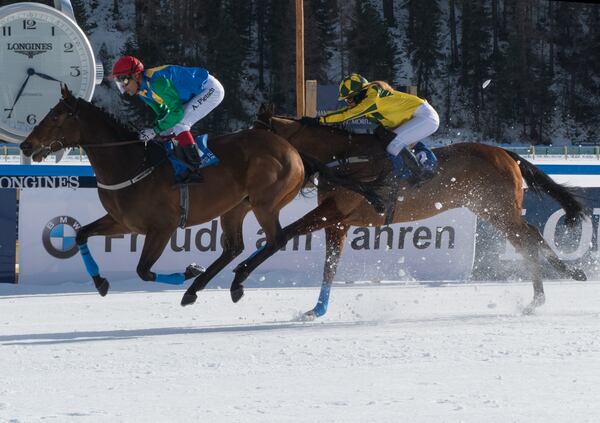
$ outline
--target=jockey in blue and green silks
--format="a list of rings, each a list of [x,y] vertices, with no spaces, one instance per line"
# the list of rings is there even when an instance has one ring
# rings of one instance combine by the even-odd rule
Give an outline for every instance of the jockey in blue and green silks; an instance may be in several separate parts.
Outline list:
[[[158,134],[165,136],[174,136],[177,146],[182,150],[184,158],[189,165],[196,168],[200,165],[200,155],[190,130],[193,125],[220,104],[224,97],[224,90],[220,82],[205,69],[198,67],[186,67],[169,65],[146,69],[137,58],[130,56],[124,56],[115,63],[111,76],[115,81],[120,92],[138,96],[148,105],[152,108],[156,115],[156,119],[152,128],[146,128],[140,132],[140,139],[149,140],[153,138]]]

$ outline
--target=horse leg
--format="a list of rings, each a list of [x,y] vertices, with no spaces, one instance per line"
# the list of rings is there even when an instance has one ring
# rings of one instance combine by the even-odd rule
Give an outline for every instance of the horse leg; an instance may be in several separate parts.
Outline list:
[[[208,282],[244,250],[243,234],[242,227],[243,221],[250,208],[249,202],[244,201],[233,209],[224,214],[220,219],[223,232],[223,251],[219,258],[212,263],[202,274],[198,276],[186,291],[181,301],[182,306],[193,304],[196,300],[198,291],[204,289]]]
[[[320,292],[316,306],[311,310],[305,313],[306,318],[314,318],[323,316],[327,311],[330,292],[333,280],[335,276],[347,236],[349,226],[340,223],[325,228],[326,238],[326,258],[324,267],[323,280]]]
[[[529,223],[530,231],[534,237],[535,236],[541,248],[542,254],[554,268],[566,276],[578,281],[586,281],[587,277],[583,270],[569,266],[560,259],[543,237],[538,228],[530,224]]]
[[[540,239],[541,235],[537,229],[528,223],[521,217],[518,223],[507,226],[505,232],[508,239],[518,252],[532,264],[532,280],[534,292],[533,300],[523,310],[523,314],[532,314],[536,307],[543,305],[545,302],[545,297],[542,278],[541,277],[541,266],[539,254],[541,246]]]
[[[107,214],[106,215],[91,223],[80,228],[76,235],[76,242],[88,273],[92,278],[96,288],[101,296],[106,296],[110,285],[108,281],[99,275],[99,267],[92,256],[87,244],[88,238],[92,236],[125,234],[130,233],[130,230],[115,221],[111,215]]]
[[[253,209],[256,219],[266,235],[266,245],[252,254],[249,258],[250,259],[264,251],[265,254],[271,255],[284,246],[286,242],[285,235],[279,221],[279,210],[275,211],[269,210],[265,208],[254,207]],[[238,277],[238,265],[234,271],[236,275],[231,285],[230,290],[231,298],[234,303],[238,302],[244,295],[244,289],[242,283],[247,277],[251,270],[247,271],[244,278]]]
[[[280,248],[288,241],[296,236],[302,235],[328,227],[342,220],[344,216],[338,209],[333,197],[328,197],[314,209],[282,230],[282,240]],[[254,252],[249,258],[242,262],[234,269],[235,277],[232,286],[240,287],[250,273],[258,267],[262,263],[274,254],[279,249],[266,246]]]
[[[187,276],[186,273],[158,274],[151,271],[152,267],[160,257],[173,233],[174,228],[165,226],[154,228],[146,234],[144,243],[139,261],[136,270],[137,273],[142,280],[148,282],[157,282],[175,285],[183,284]]]

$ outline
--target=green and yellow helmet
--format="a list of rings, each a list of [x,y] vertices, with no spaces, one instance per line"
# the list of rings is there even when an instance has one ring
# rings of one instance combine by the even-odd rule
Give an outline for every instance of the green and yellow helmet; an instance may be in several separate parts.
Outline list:
[[[352,73],[341,81],[339,85],[339,95],[338,100],[344,100],[357,94],[361,91],[368,82],[364,77],[357,73]]]

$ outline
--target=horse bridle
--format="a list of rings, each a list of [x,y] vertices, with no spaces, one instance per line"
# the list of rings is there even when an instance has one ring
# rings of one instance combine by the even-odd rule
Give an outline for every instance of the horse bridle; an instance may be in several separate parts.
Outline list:
[[[255,124],[257,123],[261,125],[267,130],[272,132],[277,135],[279,135],[275,129],[275,128],[272,123],[272,120],[273,116],[270,116],[268,122],[264,122],[263,120],[257,118],[254,122]],[[298,135],[299,135],[302,130],[306,128],[307,125],[300,124],[300,128],[298,129],[288,137],[285,138],[290,142],[293,139]],[[300,123],[298,119],[290,119],[296,121],[294,122]]]
[[[50,154],[65,148],[64,143],[66,139],[63,135],[57,139],[52,140],[48,145],[42,145],[31,154],[42,153],[44,160]],[[84,147],[90,147],[97,148],[121,146],[139,143],[146,143],[146,141],[137,139],[135,140],[123,141],[106,143],[82,144],[80,143],[75,146]],[[62,98],[60,101],[64,104],[69,111],[68,116],[79,120],[79,99],[74,106]],[[59,128],[61,125],[53,125],[48,128],[52,129]]]

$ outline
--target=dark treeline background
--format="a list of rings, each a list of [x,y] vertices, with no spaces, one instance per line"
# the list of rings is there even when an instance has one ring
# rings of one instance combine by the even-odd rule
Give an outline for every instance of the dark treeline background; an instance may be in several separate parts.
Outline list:
[[[316,79],[319,84],[337,84],[342,76],[355,70],[369,79],[383,79],[394,85],[416,85],[420,96],[427,99],[439,112],[442,121],[439,134],[452,136],[462,131],[474,139],[491,139],[501,142],[544,144],[563,142],[600,142],[600,6],[592,4],[538,0],[305,0],[305,73],[307,79]],[[167,63],[204,66],[226,87],[226,97],[222,105],[201,124],[202,130],[225,131],[249,125],[261,101],[272,100],[283,114],[295,112],[295,0],[111,0],[113,15],[123,30],[133,31],[133,36],[120,53],[138,55],[149,67]],[[80,16],[81,25],[94,26],[94,7],[98,0],[74,0],[75,9],[89,12]],[[125,23],[123,11],[128,3],[135,16]],[[115,59],[104,52],[100,57],[109,69]],[[485,90],[481,85],[487,78],[493,81]]]

